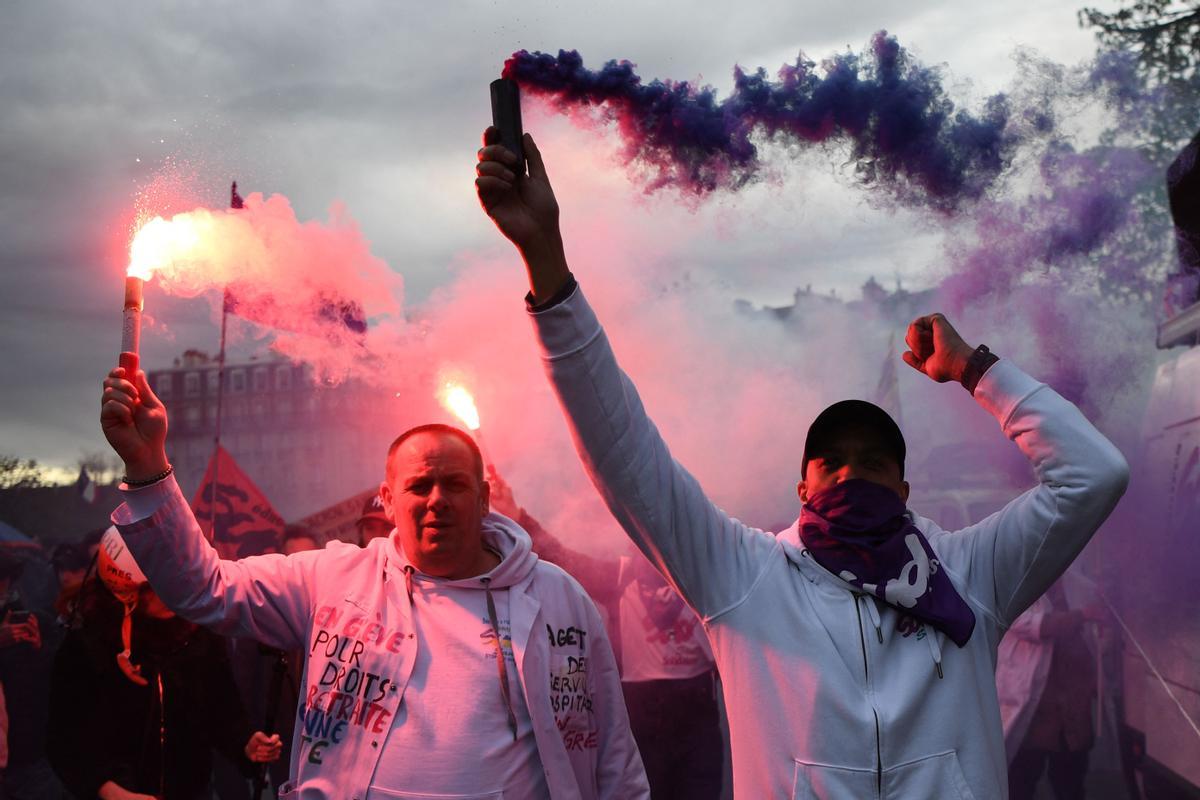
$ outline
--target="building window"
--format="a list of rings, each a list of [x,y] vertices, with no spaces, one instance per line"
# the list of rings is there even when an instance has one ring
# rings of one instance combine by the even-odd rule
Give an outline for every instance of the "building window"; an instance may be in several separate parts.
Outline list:
[[[184,395],[187,397],[196,397],[200,395],[201,384],[200,379],[200,374],[196,372],[189,372],[184,375]]]
[[[268,409],[267,408],[267,402],[265,398],[257,397],[252,400],[252,412],[255,417],[261,418],[266,417]]]
[[[292,411],[292,398],[289,396],[276,397],[275,406],[276,413],[282,415],[290,415]]]
[[[162,399],[170,398],[172,394],[173,382],[173,377],[170,373],[156,376],[154,388],[156,394]]]
[[[257,367],[253,372],[253,383],[252,387],[254,393],[259,393],[267,391],[268,387],[268,369],[264,367]]]
[[[220,376],[220,371],[217,369],[213,369],[206,372],[206,389],[207,393],[215,395],[218,391]]]
[[[292,368],[289,366],[281,366],[276,368],[275,375],[275,389],[278,391],[290,391],[292,387]]]
[[[244,369],[235,369],[230,372],[230,391],[234,393],[244,393],[246,390],[246,375]]]
[[[189,405],[185,407],[184,414],[185,427],[192,429],[198,428],[201,420],[201,408],[197,405]]]

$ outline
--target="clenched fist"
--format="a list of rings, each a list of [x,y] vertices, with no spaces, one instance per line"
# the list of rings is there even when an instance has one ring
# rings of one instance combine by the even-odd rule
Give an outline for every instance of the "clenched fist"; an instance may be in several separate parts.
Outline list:
[[[917,318],[910,324],[905,339],[910,351],[902,353],[903,361],[936,382],[961,381],[974,348],[966,343],[942,313],[936,313]]]

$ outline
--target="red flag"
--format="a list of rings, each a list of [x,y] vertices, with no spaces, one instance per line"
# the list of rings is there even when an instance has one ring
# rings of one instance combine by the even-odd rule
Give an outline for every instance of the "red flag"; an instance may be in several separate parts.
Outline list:
[[[202,529],[222,558],[234,559],[246,556],[278,551],[285,522],[263,494],[239,467],[229,453],[218,445],[192,504],[193,509]],[[212,504],[214,468],[216,468],[218,485],[215,517]],[[212,535],[215,521],[216,536]]]

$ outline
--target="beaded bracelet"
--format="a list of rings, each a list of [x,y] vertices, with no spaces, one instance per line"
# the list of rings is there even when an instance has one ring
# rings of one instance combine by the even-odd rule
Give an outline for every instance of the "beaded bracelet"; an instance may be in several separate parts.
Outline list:
[[[168,465],[164,471],[147,479],[137,480],[130,479],[127,475],[122,477],[122,481],[126,486],[133,487],[141,487],[148,486],[163,480],[172,474],[174,470],[173,465]]]

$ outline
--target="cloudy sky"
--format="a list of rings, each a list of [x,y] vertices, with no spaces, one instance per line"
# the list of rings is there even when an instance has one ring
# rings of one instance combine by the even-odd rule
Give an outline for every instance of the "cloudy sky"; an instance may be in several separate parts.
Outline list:
[[[0,452],[71,466],[82,452],[104,450],[97,422],[99,382],[118,351],[123,250],[136,197],[158,178],[216,208],[226,204],[228,181],[236,176],[245,190],[285,194],[301,219],[326,219],[332,203],[344,204],[377,255],[404,277],[406,309],[416,311],[468,261],[513,256],[477,208],[471,181],[479,131],[488,120],[487,85],[513,50],[578,49],[590,66],[614,57],[632,60],[645,78],[699,79],[727,91],[733,64],[774,70],[802,50],[815,59],[846,48],[860,50],[875,30],[887,29],[926,64],[943,64],[954,96],[969,105],[1013,80],[1015,49],[1029,48],[1070,65],[1093,53],[1093,39],[1075,23],[1079,2],[1011,2],[982,5],[930,0],[905,3],[753,0],[732,4],[686,2],[356,3],[75,3],[44,1],[5,4],[0,32],[0,323],[11,377],[0,408]],[[732,296],[781,305],[797,285],[852,296],[868,275],[920,287],[937,253],[937,232],[901,215],[877,211],[836,178],[837,165],[810,158],[781,169],[775,182],[689,210],[671,196],[644,197],[616,162],[614,136],[577,128],[542,109],[526,108],[526,129],[538,135],[555,175],[566,228],[600,217],[632,242],[657,242],[690,277],[719,282]],[[217,335],[209,302],[160,297],[152,292],[147,301],[156,322],[144,340],[143,362],[159,368],[187,348],[215,349]],[[521,276],[514,266],[510,299],[519,304]]]

